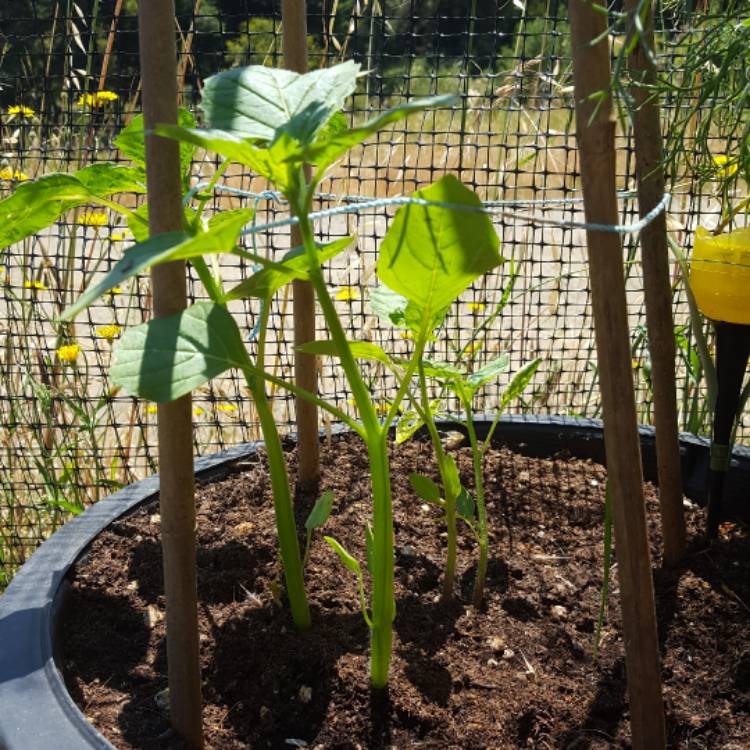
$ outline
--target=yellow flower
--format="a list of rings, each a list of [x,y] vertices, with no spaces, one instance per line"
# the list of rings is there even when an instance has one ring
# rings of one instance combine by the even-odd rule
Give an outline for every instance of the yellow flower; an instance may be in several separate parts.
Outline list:
[[[18,169],[14,170],[9,167],[5,167],[0,170],[0,179],[6,181],[16,181],[20,182],[28,180],[29,176],[23,172]]]
[[[155,414],[158,412],[158,408],[156,404],[152,404],[147,407],[147,410],[146,410],[148,414]]]
[[[408,340],[413,339],[413,335],[411,331],[403,331],[400,333],[400,337],[405,340]]]
[[[25,288],[30,289],[44,291],[49,288],[39,280],[26,280],[24,283]]]
[[[121,287],[116,286],[107,291],[106,294],[110,295],[111,296],[119,295],[123,293],[123,291]]]
[[[730,177],[736,173],[738,169],[738,165],[736,161],[732,161],[727,155],[720,155],[722,154],[713,156],[713,162],[716,168],[716,174],[718,178],[722,179]]]
[[[77,222],[79,225],[97,227],[106,226],[108,222],[108,217],[105,211],[85,211],[78,216]]]
[[[390,409],[391,404],[388,402],[381,402],[373,404],[375,412],[379,415],[383,416],[387,415]]]
[[[23,119],[32,119],[35,115],[35,111],[32,109],[24,105],[13,105],[7,108],[7,113],[10,118],[14,118],[17,116]]]
[[[471,302],[467,304],[467,308],[472,312],[480,312],[486,310],[486,304],[478,302]]]
[[[113,241],[123,241],[125,238],[125,233],[117,232],[110,234],[110,239]]]
[[[238,408],[235,404],[227,403],[221,403],[216,405],[216,410],[224,412],[233,412],[238,410]]]
[[[106,325],[96,329],[97,335],[109,341],[111,341],[120,335],[122,330],[120,326],[116,325]]]
[[[335,294],[335,299],[341,301],[350,301],[355,300],[360,298],[360,292],[358,288],[351,286],[344,286]]]
[[[93,93],[85,93],[80,95],[76,103],[77,107],[82,108],[99,109],[108,103],[113,102],[119,99],[119,97],[115,92],[107,91],[100,91]]]
[[[64,363],[70,364],[75,362],[79,355],[81,350],[80,346],[76,344],[70,344],[59,347],[56,351],[56,354],[59,360]]]
[[[198,406],[198,407],[193,408],[193,415],[196,416],[200,416],[204,414],[204,410],[203,408]]]

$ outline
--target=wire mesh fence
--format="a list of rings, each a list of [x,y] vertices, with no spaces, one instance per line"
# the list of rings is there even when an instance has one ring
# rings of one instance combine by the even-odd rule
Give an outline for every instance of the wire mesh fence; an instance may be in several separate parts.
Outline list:
[[[536,356],[543,360],[532,387],[510,410],[595,417],[600,415],[583,230],[563,225],[583,221],[574,129],[574,107],[566,3],[536,2],[342,0],[334,3],[310,3],[308,48],[311,68],[354,58],[365,70],[346,114],[355,122],[402,100],[434,93],[456,93],[458,103],[396,124],[351,153],[328,176],[317,208],[333,207],[356,197],[403,196],[451,171],[488,200],[557,201],[493,213],[505,262],[461,299],[447,317],[439,344],[444,358],[471,357],[478,363],[507,352],[513,371]],[[58,323],[57,317],[95,273],[108,269],[133,239],[114,213],[94,208],[71,211],[50,230],[1,251],[0,352],[0,418],[3,422],[0,470],[0,584],[63,519],[120,486],[156,469],[155,408],[111,387],[106,376],[113,345],[123,328],[147,319],[151,296],[146,276],[113,290],[70,326]],[[112,139],[140,108],[135,0],[6,0],[1,10],[0,86],[3,196],[28,178],[120,158]],[[281,20],[275,3],[257,1],[185,0],[177,3],[180,94],[183,106],[195,109],[204,79],[226,66],[252,64],[281,65]],[[384,206],[324,219],[315,226],[321,241],[357,234],[351,250],[326,269],[350,336],[372,340],[390,351],[407,351],[411,343],[405,333],[382,323],[370,307],[378,245],[395,208]],[[194,394],[195,448],[199,455],[260,437],[253,404],[236,373],[229,373]],[[680,277],[676,264],[673,273],[681,428],[705,432],[708,415]],[[651,420],[651,393],[637,234],[623,237],[631,318],[633,366],[641,422]],[[722,206],[708,183],[694,179],[687,166],[673,178],[669,223],[676,241],[689,248],[695,227],[716,222]],[[256,203],[258,224],[287,215],[282,201],[237,195],[230,190],[260,193],[268,186],[248,172],[232,167],[212,199],[213,211]],[[657,47],[660,66],[678,79],[686,53],[682,33],[706,19],[663,9],[658,14]],[[617,164],[623,223],[638,220],[632,134],[624,116],[617,132]],[[279,375],[291,373],[291,298],[284,292],[273,307],[267,365]],[[320,363],[320,388],[343,408],[353,409],[342,373],[326,359]],[[289,248],[288,230],[283,228],[244,238],[264,254]],[[373,364],[367,381],[386,407],[389,381],[386,370]],[[259,310],[252,301],[232,303],[250,338]],[[277,391],[275,413],[288,430],[293,424],[293,402]],[[252,270],[243,258],[224,258],[226,280],[238,279]],[[477,410],[492,410],[509,375],[486,388]],[[192,174],[198,183],[217,166],[209,153],[195,161]],[[192,270],[188,281],[191,300],[206,296]],[[680,114],[665,101],[665,128]],[[732,145],[717,139],[711,149],[724,154]],[[615,50],[623,39],[613,34]]]

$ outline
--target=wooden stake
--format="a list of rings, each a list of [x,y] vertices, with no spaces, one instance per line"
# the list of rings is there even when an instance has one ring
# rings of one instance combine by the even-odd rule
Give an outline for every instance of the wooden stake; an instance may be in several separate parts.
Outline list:
[[[648,334],[651,362],[659,494],[664,549],[663,553],[664,565],[675,565],[683,557],[686,547],[686,530],[684,518],[675,379],[675,347],[666,223],[666,215],[662,212],[641,234],[642,261]],[[642,20],[643,32],[628,61],[635,83],[631,88],[634,106],[632,111],[640,214],[644,216],[663,200],[665,183],[662,161],[662,140],[659,105],[652,93],[657,71],[645,51],[654,50],[653,27],[653,5]],[[631,14],[638,13],[639,0],[626,0],[625,7]]]
[[[295,403],[298,443],[298,482],[303,489],[314,489],[317,485],[320,471],[319,462],[319,426],[317,406],[298,396]],[[288,69],[304,74],[308,70],[306,7],[305,0],[282,0],[283,49],[285,65]],[[293,283],[293,298],[294,338],[295,347],[314,340],[316,336],[316,313],[314,292],[311,283],[295,279]],[[295,381],[297,385],[313,393],[317,393],[317,358],[313,355],[295,352]],[[297,226],[291,226],[291,247],[301,246],[302,239]],[[306,175],[309,180],[309,172],[306,168]]]
[[[651,565],[647,534],[640,451],[634,395],[621,240],[615,233],[588,231],[587,235],[590,276],[603,410],[608,479],[613,504],[633,746],[637,750],[658,750],[666,744]],[[590,98],[610,88],[610,54],[607,38],[607,15],[594,8],[592,0],[569,0],[575,82],[579,158],[587,222],[615,225],[618,221],[614,141],[615,129],[611,96]]]
[[[166,606],[167,646],[170,716],[173,727],[186,741],[192,750],[202,749],[201,693],[197,609],[194,485],[191,398],[187,396],[176,401],[158,406],[158,428],[160,483],[160,508]],[[177,123],[176,47],[174,26],[175,12],[173,0],[139,0],[139,33],[144,123],[147,131],[157,123]],[[146,151],[150,236],[182,229],[183,215],[178,143],[151,135],[146,135]],[[152,282],[155,317],[167,316],[183,310],[187,305],[184,262],[173,262],[152,268]]]

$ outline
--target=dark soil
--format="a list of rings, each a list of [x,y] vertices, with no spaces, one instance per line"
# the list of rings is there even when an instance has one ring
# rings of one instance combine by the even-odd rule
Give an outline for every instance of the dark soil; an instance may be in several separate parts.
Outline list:
[[[490,511],[494,526],[485,612],[469,607],[476,545],[467,529],[462,530],[459,549],[461,573],[454,603],[439,602],[445,535],[434,508],[423,505],[409,488],[407,473],[417,470],[436,476],[430,446],[414,441],[393,451],[397,613],[391,683],[388,695],[372,694],[368,686],[368,631],[358,609],[355,580],[318,535],[306,574],[315,623],[309,633],[295,633],[281,598],[270,487],[262,461],[251,462],[199,490],[198,509],[200,626],[207,747],[216,749],[309,747],[314,748],[628,748],[629,727],[616,575],[613,580],[600,657],[591,658],[602,580],[604,468],[562,456],[552,460],[529,459],[504,449],[491,452],[485,465]],[[64,672],[71,694],[94,725],[119,748],[179,748],[163,711],[166,680],[158,505],[151,505],[118,522],[98,539],[74,570],[70,603],[62,627]],[[683,566],[671,573],[655,572],[670,748],[750,748],[750,545],[746,531],[725,525],[721,540],[707,549],[698,539],[703,512],[687,509],[693,545]],[[325,530],[362,561],[365,557],[363,527],[369,513],[368,467],[363,447],[352,438],[338,438],[324,449],[321,489],[333,489],[338,500]],[[654,560],[659,553],[656,499],[651,487],[647,493]],[[464,445],[455,451],[465,485],[472,486],[470,454]],[[306,516],[313,498],[298,498],[300,520]]]

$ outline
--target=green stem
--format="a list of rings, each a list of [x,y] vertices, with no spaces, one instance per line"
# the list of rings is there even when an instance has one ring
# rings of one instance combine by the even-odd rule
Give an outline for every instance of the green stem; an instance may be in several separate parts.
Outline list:
[[[474,472],[477,515],[478,522],[479,556],[473,591],[473,607],[480,608],[483,599],[488,559],[488,550],[489,546],[487,516],[484,495],[482,464],[482,452],[479,446],[473,420],[473,412],[470,400],[463,400],[466,417],[466,425],[471,447]]]
[[[423,363],[420,358],[418,370],[423,419],[430,435],[437,460],[444,492],[444,506],[447,531],[447,548],[442,597],[444,601],[450,600],[453,595],[457,555],[456,498],[453,492],[453,486],[447,474],[445,452],[431,411]]]
[[[300,232],[309,262],[309,276],[325,318],[331,338],[335,343],[342,368],[346,376],[363,424],[370,462],[373,511],[373,547],[371,651],[371,683],[374,688],[383,688],[387,685],[392,645],[392,625],[395,614],[395,604],[393,590],[394,568],[392,508],[389,464],[387,448],[387,430],[381,427],[371,400],[347,341],[346,336],[327,288],[320,268],[311,225],[308,216],[313,194],[314,183],[307,188],[303,205],[291,205],[299,219]]]
[[[269,463],[278,537],[287,592],[294,624],[300,631],[310,627],[311,621],[310,613],[304,585],[303,569],[297,536],[292,497],[290,491],[286,464],[280,437],[272,411],[264,388],[263,381],[255,377],[249,372],[245,372],[247,385],[253,397],[261,427]]]

